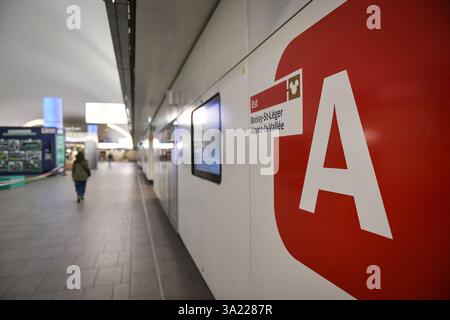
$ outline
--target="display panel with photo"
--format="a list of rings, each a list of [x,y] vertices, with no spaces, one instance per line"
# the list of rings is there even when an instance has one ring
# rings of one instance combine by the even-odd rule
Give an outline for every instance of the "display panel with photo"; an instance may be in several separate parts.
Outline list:
[[[13,139],[9,139],[11,140],[8,140],[8,150],[11,151],[16,151],[20,150],[20,140]]]
[[[0,150],[0,161],[9,160],[9,158],[8,151],[4,151]]]
[[[42,159],[42,152],[40,151],[27,151],[26,154],[26,160],[31,161],[41,161]]]
[[[6,161],[0,161],[0,172],[7,172],[8,170],[8,162]]]
[[[25,161],[24,164],[24,171],[39,171],[41,170],[41,166],[42,162],[39,160],[40,161],[35,161],[31,160],[33,161]]]
[[[3,139],[0,139],[0,151],[7,151],[8,149],[8,141]]]
[[[25,151],[10,151],[9,154],[9,160],[13,161],[17,161],[26,160],[26,155]]]
[[[11,172],[18,172],[23,171],[23,162],[21,161],[9,161],[8,164],[8,171]]]
[[[42,144],[40,140],[24,140],[22,141],[21,142],[21,150],[27,151],[28,150],[41,150],[42,146]]]

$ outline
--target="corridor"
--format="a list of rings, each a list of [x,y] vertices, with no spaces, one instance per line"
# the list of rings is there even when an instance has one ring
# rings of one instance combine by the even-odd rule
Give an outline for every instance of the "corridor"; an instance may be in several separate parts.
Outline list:
[[[17,189],[0,191],[0,299],[191,299],[209,299],[213,298],[185,247],[165,216],[153,192],[152,186],[144,180],[135,163],[114,163],[110,166],[100,162],[98,170],[92,170],[93,174],[89,181],[85,200],[78,205],[70,174],[48,178]],[[70,265],[78,265],[81,270],[81,290],[68,290],[66,286],[66,268]]]

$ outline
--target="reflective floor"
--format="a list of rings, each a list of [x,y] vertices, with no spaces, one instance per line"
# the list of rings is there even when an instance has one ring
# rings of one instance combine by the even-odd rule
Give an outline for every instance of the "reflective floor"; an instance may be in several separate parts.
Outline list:
[[[0,299],[213,299],[211,294],[183,244],[164,214],[153,192],[152,186],[145,181],[134,163],[114,163],[110,166],[102,162],[89,181],[85,200],[78,204],[70,175],[53,177],[16,189],[0,191]],[[66,286],[66,269],[70,264],[81,267],[81,290],[68,290]]]

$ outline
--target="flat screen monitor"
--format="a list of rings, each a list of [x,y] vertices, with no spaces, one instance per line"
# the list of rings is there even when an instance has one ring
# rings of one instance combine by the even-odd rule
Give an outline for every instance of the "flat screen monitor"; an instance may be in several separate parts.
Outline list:
[[[197,176],[220,184],[222,171],[221,162],[221,143],[220,139],[221,121],[221,112],[220,95],[217,94],[192,112],[191,120],[192,136],[192,174]]]

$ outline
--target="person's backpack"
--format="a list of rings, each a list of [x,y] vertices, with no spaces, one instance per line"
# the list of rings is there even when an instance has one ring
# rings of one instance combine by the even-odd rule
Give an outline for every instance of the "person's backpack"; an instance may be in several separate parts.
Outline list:
[[[85,166],[81,160],[80,164],[86,172],[89,178],[91,175],[90,169]]]
[[[77,169],[76,168],[77,163],[78,164],[83,168],[89,178],[91,175],[90,169],[85,166],[83,162],[84,161],[78,161],[80,162],[75,162],[74,165],[75,165],[73,170]]]

